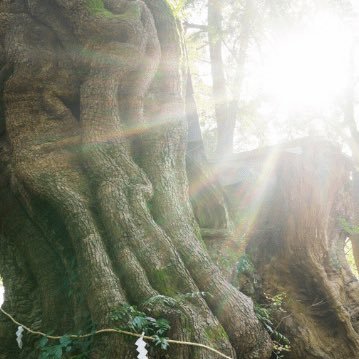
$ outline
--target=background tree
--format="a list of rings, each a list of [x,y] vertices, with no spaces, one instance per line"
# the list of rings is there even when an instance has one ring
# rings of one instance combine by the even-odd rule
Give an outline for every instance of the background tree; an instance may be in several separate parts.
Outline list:
[[[210,100],[213,104],[216,127],[215,153],[220,158],[231,154],[233,150],[236,122],[239,116],[239,104],[248,47],[253,36],[253,30],[252,26],[256,15],[254,6],[251,0],[230,2],[211,0],[207,2],[188,2],[188,9],[184,15],[184,27],[190,31],[187,41],[191,54],[198,52],[190,62],[192,69],[201,66],[200,62],[208,61],[208,70],[211,74],[211,95]],[[207,12],[207,20],[200,15],[205,11]],[[197,49],[192,49],[194,43]],[[208,57],[208,60],[203,60],[203,57]]]
[[[286,145],[252,151],[237,155],[236,163],[241,172],[247,171],[247,177],[239,180],[226,188],[242,217],[241,233],[245,228],[243,221],[249,222],[245,240],[247,244],[245,254],[239,260],[237,266],[238,276],[236,280],[241,290],[255,298],[259,315],[269,328],[273,338],[283,346],[286,342],[281,335],[289,339],[291,351],[282,353],[287,358],[356,358],[359,346],[358,306],[359,296],[359,284],[348,264],[344,254],[345,239],[347,235],[340,225],[340,219],[350,215],[349,164],[338,148],[327,142],[317,138],[297,140]],[[247,213],[247,219],[243,218],[243,213]]]
[[[222,69],[222,90],[216,90],[221,96],[222,109],[231,114],[232,131],[235,152],[294,139],[309,135],[322,136],[340,144],[354,155],[358,152],[355,147],[357,88],[357,51],[355,47],[357,43],[357,11],[351,1],[325,1],[321,2],[305,1],[271,1],[255,4],[250,1],[238,1],[229,3],[221,2],[220,11],[214,12],[222,20],[217,25],[219,35],[215,37],[221,44],[221,61],[217,61]],[[195,75],[195,90],[203,133],[204,142],[208,153],[215,153],[215,132],[220,139],[221,125],[214,129],[213,118],[219,118],[208,106],[210,99],[206,91],[205,84],[209,82],[204,75],[210,73],[212,60],[209,67],[203,60],[206,56],[210,61],[210,55],[202,52],[208,47],[203,32],[208,30],[206,25],[193,24],[195,18],[192,7],[188,15],[191,23],[186,25],[194,28],[194,33],[189,37],[190,47],[195,39],[198,57],[191,63]],[[324,29],[335,32],[330,47],[322,44],[328,41],[323,33]],[[319,18],[321,22],[319,31],[310,35],[309,31],[316,31],[315,24]],[[352,51],[352,65],[350,65],[349,51]],[[200,13],[204,11],[203,5],[196,10]],[[319,97],[325,98],[324,103],[315,99]],[[350,238],[354,239],[355,235],[352,230]],[[225,145],[231,147],[229,139]],[[223,100],[226,93],[231,95]],[[318,82],[328,84],[318,86]],[[353,190],[353,200],[357,191]],[[316,56],[321,60],[312,60]],[[328,98],[326,92],[332,92]],[[316,51],[322,54],[315,56]],[[353,45],[347,46],[350,41]]]
[[[243,291],[255,297],[260,306],[272,306],[274,297],[287,293],[287,300],[283,301],[286,312],[276,311],[274,328],[279,328],[290,339],[292,351],[284,356],[293,358],[330,357],[355,357],[358,349],[358,323],[357,319],[358,283],[347,263],[344,248],[349,232],[354,243],[354,254],[357,235],[357,197],[359,192],[354,167],[357,150],[354,139],[357,132],[355,89],[352,81],[357,77],[355,69],[348,69],[349,48],[337,44],[350,42],[356,28],[347,26],[348,18],[357,18],[350,2],[276,2],[267,2],[262,8],[254,39],[258,47],[251,47],[247,53],[247,70],[244,74],[245,98],[241,100],[241,133],[236,139],[237,143],[244,137],[243,145],[248,145],[248,133],[257,140],[252,145],[275,143],[310,135],[312,139],[308,141],[298,141],[286,146],[271,147],[235,156],[221,163],[219,177],[226,188],[229,201],[239,206],[233,210],[239,215],[233,243],[229,240],[214,244],[218,262],[233,276],[229,262],[234,265],[238,258],[237,271],[245,269],[237,283]],[[346,148],[351,147],[352,161],[326,142],[318,139],[317,134]],[[320,18],[321,31],[340,31],[342,36],[327,37],[310,26]],[[277,62],[271,78],[262,69],[274,58]],[[320,95],[328,90],[337,89],[321,103]],[[305,40],[315,38],[317,42],[310,41],[310,50],[303,42],[302,33],[306,34]],[[287,36],[286,53],[282,54],[283,34]],[[320,57],[320,63],[314,60],[322,48],[327,56]],[[277,93],[270,92],[278,83],[282,86]],[[305,103],[305,92],[311,94],[312,100]],[[245,266],[247,258],[253,259],[253,266]],[[349,203],[354,204],[354,212],[348,208]],[[239,256],[245,246],[247,255]],[[333,64],[330,55],[339,60]],[[345,85],[347,75],[351,86]],[[264,81],[260,81],[258,74],[263,75]],[[349,170],[354,172],[349,181]],[[345,225],[344,217],[351,223]],[[246,129],[242,124],[251,123]],[[331,48],[325,45],[329,39]],[[258,57],[263,63],[258,66]],[[338,85],[338,74],[342,77]],[[266,87],[266,80],[272,87]],[[253,212],[248,215],[250,206]],[[248,222],[247,229],[243,222]]]

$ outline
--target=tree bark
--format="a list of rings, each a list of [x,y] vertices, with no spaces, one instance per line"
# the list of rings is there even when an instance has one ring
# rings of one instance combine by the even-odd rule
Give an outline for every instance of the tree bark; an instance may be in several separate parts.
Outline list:
[[[232,226],[222,188],[220,186],[213,171],[211,171],[205,151],[201,133],[198,114],[193,92],[192,81],[189,73],[187,79],[186,102],[186,116],[188,124],[188,139],[186,155],[186,171],[188,176],[189,186],[189,194],[191,203],[196,220],[200,227],[202,236],[207,237],[209,233],[221,231],[229,234]]]
[[[0,155],[0,271],[5,287],[5,309],[21,322],[34,329],[61,334],[82,331],[89,320],[99,328],[112,326],[110,312],[126,303],[137,305],[153,316],[168,318],[172,326],[169,335],[174,339],[194,341],[209,345],[231,356],[241,358],[268,358],[271,351],[271,341],[254,314],[252,301],[228,283],[208,255],[190,206],[185,168],[186,130],[183,77],[180,71],[181,49],[177,25],[165,0],[128,1],[122,0],[58,0],[50,2],[46,0],[2,0],[0,4],[0,26],[1,102],[3,108]],[[0,315],[0,358],[29,358],[37,355],[37,337],[26,335],[24,348],[19,351],[14,340],[15,326]],[[118,335],[95,336],[90,358],[133,358],[137,355],[133,343]],[[196,348],[172,345],[167,354],[157,353],[155,357],[188,358],[217,358],[216,354]],[[178,295],[203,291],[211,295],[175,301],[175,307],[170,305]],[[160,295],[170,300],[150,301],[152,305],[143,303]]]
[[[336,148],[324,143],[309,142],[300,144],[302,154],[291,153],[293,148],[275,150],[256,159],[256,170],[260,175],[259,180],[264,183],[261,190],[256,181],[251,179],[239,189],[237,193],[244,193],[251,198],[256,207],[246,253],[251,257],[261,284],[258,300],[279,294],[286,294],[283,306],[287,313],[279,312],[276,318],[277,330],[290,339],[291,351],[284,357],[293,358],[317,358],[336,359],[357,358],[359,350],[359,283],[349,268],[344,253],[344,244],[346,235],[339,225],[339,219],[348,217],[350,209],[349,172],[342,155]],[[298,144],[291,146],[298,150]]]

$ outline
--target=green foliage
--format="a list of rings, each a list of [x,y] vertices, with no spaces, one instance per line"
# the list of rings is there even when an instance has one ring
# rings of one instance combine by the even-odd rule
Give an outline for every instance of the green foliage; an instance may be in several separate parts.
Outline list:
[[[148,316],[143,312],[139,311],[136,307],[125,304],[125,305],[112,311],[111,318],[114,321],[120,323],[119,329],[125,330],[140,334],[144,332],[146,336],[152,336],[154,339],[154,344],[162,349],[167,349],[169,345],[168,342],[167,334],[170,328],[170,324],[167,320],[162,318],[156,319]]]
[[[350,235],[359,234],[359,225],[354,225],[350,223],[344,218],[339,218],[339,223],[341,227],[344,231]]]
[[[284,311],[282,307],[285,299],[286,295],[285,293],[280,293],[272,297],[268,296],[267,297],[268,302],[270,303],[265,305],[261,304],[256,304],[254,308],[256,315],[258,319],[263,325],[267,331],[270,335],[274,343],[273,349],[273,353],[274,358],[279,359],[284,357],[282,352],[286,352],[290,351],[290,342],[288,338],[278,331],[273,321],[272,317],[274,311]]]
[[[87,4],[88,8],[92,13],[96,14],[100,14],[106,16],[112,16],[112,13],[106,9],[105,10],[104,4],[102,0],[87,0]]]
[[[286,298],[286,293],[284,292],[280,293],[278,293],[278,294],[272,297],[268,296],[267,297],[271,303],[271,307],[275,309],[282,310],[283,310],[282,307]]]
[[[63,358],[80,359],[85,359],[89,358],[91,348],[93,340],[93,335],[82,339],[74,339],[67,335],[63,335],[59,340],[53,340],[46,337],[41,338],[37,344],[37,348],[40,350],[39,359],[59,359]],[[92,323],[85,329],[95,333],[95,328]]]
[[[167,0],[167,2],[169,5],[174,15],[174,16],[179,17],[179,16],[187,6],[193,2],[193,0]]]
[[[237,273],[250,273],[254,271],[254,267],[252,262],[250,258],[247,254],[243,254],[239,259],[237,263]]]
[[[351,270],[356,277],[359,278],[359,274],[357,269],[354,257],[351,240],[347,239],[345,245],[344,250],[346,258],[347,261]]]
[[[159,335],[155,335],[153,336],[155,345],[158,346],[163,350],[167,350],[167,349],[169,345],[167,338],[158,336]]]
[[[64,352],[70,352],[72,349],[73,344],[71,339],[66,336],[62,336],[59,340],[57,344],[49,344],[49,340],[47,337],[43,337],[39,342],[38,345],[39,350],[40,348],[40,354],[39,359],[61,359],[63,355]]]

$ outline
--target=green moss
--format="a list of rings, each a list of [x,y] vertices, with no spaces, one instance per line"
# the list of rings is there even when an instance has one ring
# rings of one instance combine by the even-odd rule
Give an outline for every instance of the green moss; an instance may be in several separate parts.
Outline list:
[[[213,327],[208,327],[205,329],[205,333],[209,341],[209,342],[213,343],[220,340],[228,340],[228,336],[227,334],[221,325],[217,325]]]
[[[166,268],[162,269],[158,269],[153,272],[153,281],[161,287],[163,292],[166,296],[173,297],[175,297],[177,294],[172,285],[170,285],[174,282],[174,278],[172,278],[170,274],[167,272]]]
[[[95,14],[99,14],[105,16],[112,16],[113,14],[104,7],[104,4],[102,0],[87,0],[87,6],[91,13]]]
[[[92,14],[95,14],[107,17],[114,17],[125,20],[126,19],[139,19],[141,16],[141,11],[140,7],[137,3],[133,2],[130,2],[126,8],[125,12],[121,14],[113,14],[112,12],[105,8],[104,4],[102,0],[87,0],[87,6],[89,10]]]
[[[198,225],[194,225],[193,228],[193,229],[195,236],[199,242],[203,243],[204,245],[204,241],[202,237],[200,227]]]

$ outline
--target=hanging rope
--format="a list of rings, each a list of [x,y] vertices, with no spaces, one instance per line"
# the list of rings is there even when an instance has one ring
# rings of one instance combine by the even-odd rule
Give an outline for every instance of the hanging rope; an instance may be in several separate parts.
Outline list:
[[[80,335],[65,335],[72,339],[81,339],[93,336],[94,335],[104,333],[114,333],[126,335],[134,337],[141,338],[152,341],[156,340],[152,337],[148,336],[143,336],[140,334],[135,333],[123,330],[110,328],[104,328],[106,329],[101,329],[91,333]],[[217,354],[221,357],[228,359],[234,359],[226,355],[213,348],[203,344],[191,342],[168,339],[166,342],[179,345],[185,345],[189,346],[198,347],[211,351]],[[28,332],[32,334],[56,340],[61,338],[63,336],[58,336],[48,335],[42,332],[33,330],[30,328],[15,320],[16,319],[0,307],[0,311],[6,316],[15,324],[24,328]]]

